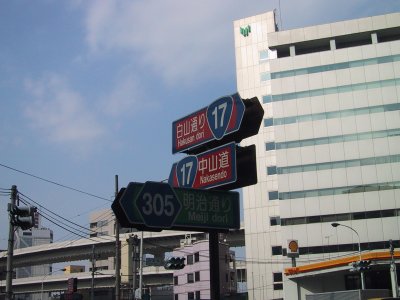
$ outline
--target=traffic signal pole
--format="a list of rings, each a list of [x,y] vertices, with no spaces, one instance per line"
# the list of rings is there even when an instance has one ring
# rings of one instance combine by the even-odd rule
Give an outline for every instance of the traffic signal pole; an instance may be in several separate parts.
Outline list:
[[[216,300],[220,299],[220,278],[219,249],[219,233],[216,231],[209,231],[209,244],[210,266],[210,292],[212,300]]]
[[[116,252],[115,257],[115,298],[116,300],[120,300],[120,286],[121,278],[120,274],[121,262],[121,256],[120,241],[119,236],[120,232],[119,225],[117,218],[115,218],[115,234],[116,238],[115,247]],[[117,197],[118,191],[118,175],[115,175],[115,197]]]
[[[9,212],[9,232],[8,247],[7,258],[6,281],[6,300],[12,300],[13,296],[12,295],[12,286],[13,268],[13,264],[12,262],[13,258],[14,236],[14,225],[13,225],[11,212]],[[15,207],[17,196],[17,186],[13,185],[11,189],[10,204],[10,208]]]

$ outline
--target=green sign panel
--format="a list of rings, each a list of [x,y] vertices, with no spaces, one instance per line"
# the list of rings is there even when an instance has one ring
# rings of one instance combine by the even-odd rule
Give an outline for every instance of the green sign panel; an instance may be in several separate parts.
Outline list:
[[[197,230],[206,231],[216,229],[220,230],[237,229],[240,227],[239,207],[239,193],[228,191],[215,191],[184,188],[172,188],[168,183],[150,182],[143,183],[130,183],[125,190],[121,192],[114,202],[112,207],[121,225],[128,227],[137,227],[141,229],[168,229]]]

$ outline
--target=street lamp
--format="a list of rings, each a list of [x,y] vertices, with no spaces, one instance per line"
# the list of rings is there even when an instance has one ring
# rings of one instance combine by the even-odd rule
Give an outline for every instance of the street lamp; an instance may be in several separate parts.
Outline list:
[[[353,228],[349,226],[343,224],[337,223],[331,223],[331,226],[337,228],[335,227],[341,226],[345,227],[351,230],[357,235],[358,241],[359,259],[359,264],[361,267],[362,256],[360,240],[360,237],[357,231]],[[362,269],[360,269],[361,285],[362,290],[365,290],[365,284],[364,273]]]
[[[44,281],[47,277],[48,276],[56,272],[61,271],[66,271],[66,268],[62,268],[62,269],[55,270],[48,273],[42,278],[41,289],[41,300],[43,300],[43,295],[44,285]]]

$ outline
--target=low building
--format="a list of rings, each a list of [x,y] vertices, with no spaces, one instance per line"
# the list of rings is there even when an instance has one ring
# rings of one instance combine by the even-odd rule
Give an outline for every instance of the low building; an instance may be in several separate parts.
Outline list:
[[[189,239],[184,242],[181,247],[173,251],[172,256],[177,257],[185,257],[185,262],[186,266],[180,270],[175,270],[173,274],[174,286],[174,300],[193,299],[210,299],[210,265],[209,240],[202,240],[193,242]],[[230,250],[228,244],[220,243],[219,248],[220,291],[221,295],[230,296],[228,295],[236,294],[237,290],[235,256],[234,252]]]

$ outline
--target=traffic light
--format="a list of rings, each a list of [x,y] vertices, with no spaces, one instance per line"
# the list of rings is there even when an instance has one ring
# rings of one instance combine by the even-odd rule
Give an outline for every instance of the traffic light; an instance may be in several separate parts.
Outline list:
[[[371,261],[369,260],[361,260],[359,263],[359,270],[362,271],[367,271],[371,269],[371,265],[370,267]]]
[[[165,269],[170,270],[179,270],[184,268],[185,266],[185,258],[183,257],[171,257],[166,261],[164,265]]]
[[[35,224],[35,213],[37,210],[37,208],[32,206],[18,206],[9,204],[9,211],[11,215],[11,221],[12,225],[20,227],[22,230],[26,230],[32,228]]]

